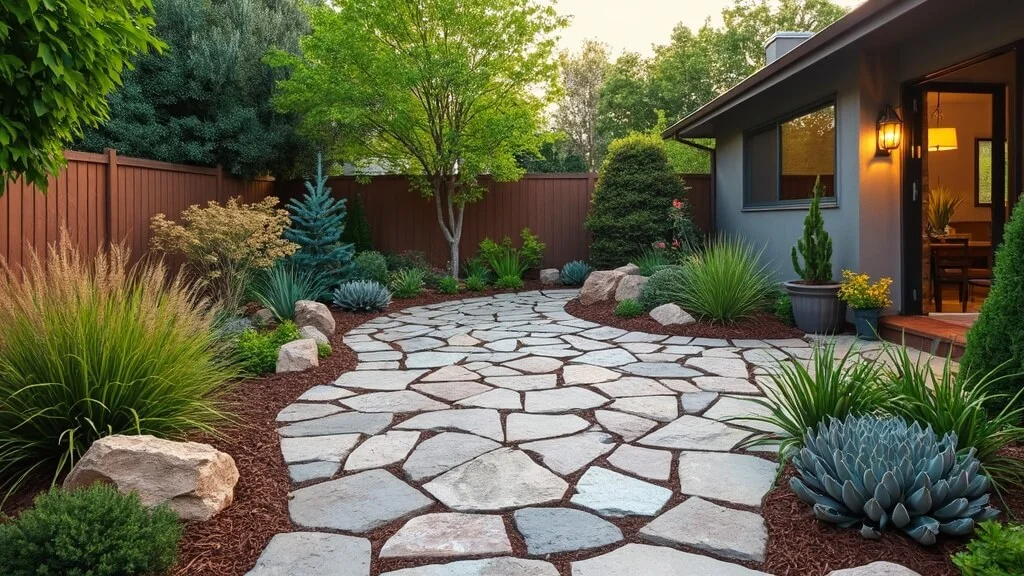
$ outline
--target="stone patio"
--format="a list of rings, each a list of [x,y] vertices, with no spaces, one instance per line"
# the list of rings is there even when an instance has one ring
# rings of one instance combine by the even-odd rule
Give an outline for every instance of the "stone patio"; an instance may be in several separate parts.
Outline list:
[[[250,574],[435,576],[556,576],[552,555],[572,554],[571,573],[575,576],[755,575],[761,573],[733,561],[755,566],[764,560],[767,531],[758,510],[774,479],[777,465],[757,452],[738,452],[735,447],[761,425],[725,420],[754,410],[743,399],[762,394],[769,370],[779,361],[807,361],[810,343],[800,339],[731,341],[634,333],[577,319],[562,310],[575,291],[555,290],[478,298],[412,308],[375,319],[347,333],[343,341],[360,355],[358,369],[310,390],[278,416],[284,458],[295,486],[288,505],[295,532],[276,536]],[[626,516],[650,519],[640,529],[622,529],[615,523]],[[404,569],[381,571],[379,562],[402,558]],[[381,529],[391,535],[371,545],[367,536]],[[839,352],[850,349],[852,338],[840,339]]]

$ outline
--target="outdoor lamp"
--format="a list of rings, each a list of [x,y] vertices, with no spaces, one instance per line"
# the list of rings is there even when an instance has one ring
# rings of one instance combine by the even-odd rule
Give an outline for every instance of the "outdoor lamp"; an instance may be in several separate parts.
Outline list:
[[[890,156],[892,150],[898,149],[901,143],[902,135],[902,120],[894,109],[890,106],[886,106],[884,110],[880,115],[877,122],[877,156]]]

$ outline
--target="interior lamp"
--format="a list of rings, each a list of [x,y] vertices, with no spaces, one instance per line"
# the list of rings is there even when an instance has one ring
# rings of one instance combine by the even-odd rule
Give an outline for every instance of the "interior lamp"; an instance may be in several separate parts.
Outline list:
[[[955,150],[958,148],[957,135],[956,129],[952,127],[945,127],[941,128],[928,128],[928,150],[933,152]]]
[[[890,156],[892,150],[898,149],[901,143],[902,137],[902,120],[894,109],[890,106],[886,106],[884,110],[880,115],[877,122],[877,156]]]

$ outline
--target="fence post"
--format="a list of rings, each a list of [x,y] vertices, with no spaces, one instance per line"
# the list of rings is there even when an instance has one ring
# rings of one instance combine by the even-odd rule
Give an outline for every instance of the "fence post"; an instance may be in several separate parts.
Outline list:
[[[112,205],[115,197],[118,193],[118,158],[116,149],[110,148],[105,148],[104,151],[107,157],[107,183],[106,192],[104,200],[104,218],[105,224],[103,232],[104,235],[103,240],[105,244],[104,249],[108,248],[114,241],[114,237],[113,233],[114,229]]]

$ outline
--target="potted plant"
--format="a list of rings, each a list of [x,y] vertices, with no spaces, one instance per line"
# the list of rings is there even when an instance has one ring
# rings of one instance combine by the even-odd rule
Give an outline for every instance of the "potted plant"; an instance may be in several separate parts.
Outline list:
[[[839,298],[853,308],[854,312],[856,330],[858,338],[866,340],[878,340],[878,320],[882,309],[889,307],[891,303],[889,292],[892,282],[892,278],[882,278],[872,284],[867,274],[857,274],[849,270],[843,270]]]
[[[943,187],[935,187],[930,190],[927,212],[928,220],[928,232],[930,236],[940,238],[949,234],[949,225],[956,211],[962,203],[962,198],[955,194],[950,189]]]
[[[832,240],[825,229],[820,204],[824,189],[819,177],[814,184],[814,195],[804,222],[803,236],[792,250],[793,267],[801,280],[785,282],[784,285],[791,298],[794,319],[798,327],[808,333],[821,334],[831,334],[839,331],[845,323],[846,304],[838,299],[840,284],[832,278]]]

